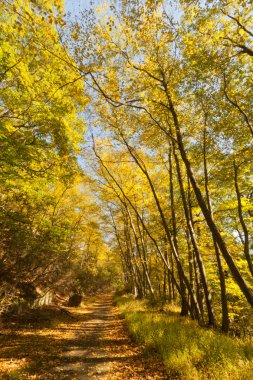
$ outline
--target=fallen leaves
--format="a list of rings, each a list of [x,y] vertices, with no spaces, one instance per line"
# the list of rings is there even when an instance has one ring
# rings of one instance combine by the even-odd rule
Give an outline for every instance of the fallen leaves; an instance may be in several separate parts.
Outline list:
[[[42,326],[37,323],[33,327],[32,322],[28,325],[16,322],[9,325],[5,322],[1,340],[2,346],[0,364],[1,375],[0,379],[5,380],[9,379],[30,380],[100,379],[107,380],[161,380],[166,378],[163,366],[157,359],[145,358],[142,354],[142,349],[130,341],[125,329],[124,322],[119,316],[117,309],[111,306],[111,296],[100,295],[94,303],[87,303],[85,307],[71,308],[71,318],[58,324],[55,328]]]

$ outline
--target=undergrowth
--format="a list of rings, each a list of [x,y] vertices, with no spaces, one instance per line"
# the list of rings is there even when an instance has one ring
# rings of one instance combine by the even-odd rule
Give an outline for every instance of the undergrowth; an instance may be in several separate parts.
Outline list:
[[[169,307],[163,312],[155,306],[149,304],[143,300],[133,300],[130,295],[123,295],[119,296],[115,296],[115,301],[126,320],[130,334],[137,342],[143,345],[146,352],[151,354],[154,350],[160,354],[164,362],[168,374],[175,379],[186,380],[253,380],[253,347],[252,343],[230,337],[213,330],[202,328],[194,321],[180,316],[176,310]]]

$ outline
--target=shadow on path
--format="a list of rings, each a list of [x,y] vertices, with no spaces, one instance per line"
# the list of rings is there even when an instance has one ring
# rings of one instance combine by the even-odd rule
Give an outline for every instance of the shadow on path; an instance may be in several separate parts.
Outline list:
[[[49,380],[53,379],[62,380],[66,379],[87,380],[91,379],[116,380],[167,379],[161,363],[154,359],[147,359],[143,357],[141,349],[130,341],[125,331],[124,323],[112,305],[111,295],[100,295],[95,303],[91,303],[79,308],[69,308],[72,317],[67,321],[54,328],[41,329],[27,326],[17,329],[17,326],[9,326],[1,332],[0,340],[1,344],[0,365],[2,369],[0,379],[5,380],[18,379],[23,380],[38,379]]]

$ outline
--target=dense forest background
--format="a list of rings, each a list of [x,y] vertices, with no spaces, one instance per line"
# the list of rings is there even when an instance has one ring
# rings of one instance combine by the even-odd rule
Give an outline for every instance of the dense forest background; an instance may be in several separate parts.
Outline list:
[[[1,179],[0,307],[3,312],[23,303],[30,304],[50,291],[61,295],[90,293],[111,284],[131,292],[138,298],[149,297],[180,305],[182,315],[187,315],[203,324],[242,335],[252,333],[253,277],[253,201],[252,150],[253,127],[252,106],[253,33],[252,23],[253,6],[251,1],[173,1],[169,3],[158,0],[113,1],[96,8],[90,7],[75,18],[65,15],[63,1],[35,1],[2,0],[0,14],[2,28],[0,53],[1,63],[0,143]]]

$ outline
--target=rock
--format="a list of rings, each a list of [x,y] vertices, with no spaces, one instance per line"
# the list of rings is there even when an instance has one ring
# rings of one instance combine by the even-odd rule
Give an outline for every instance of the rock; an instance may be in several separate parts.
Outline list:
[[[68,302],[68,306],[71,307],[76,307],[80,306],[80,305],[82,301],[82,296],[77,294],[73,294],[75,295],[70,296]]]

